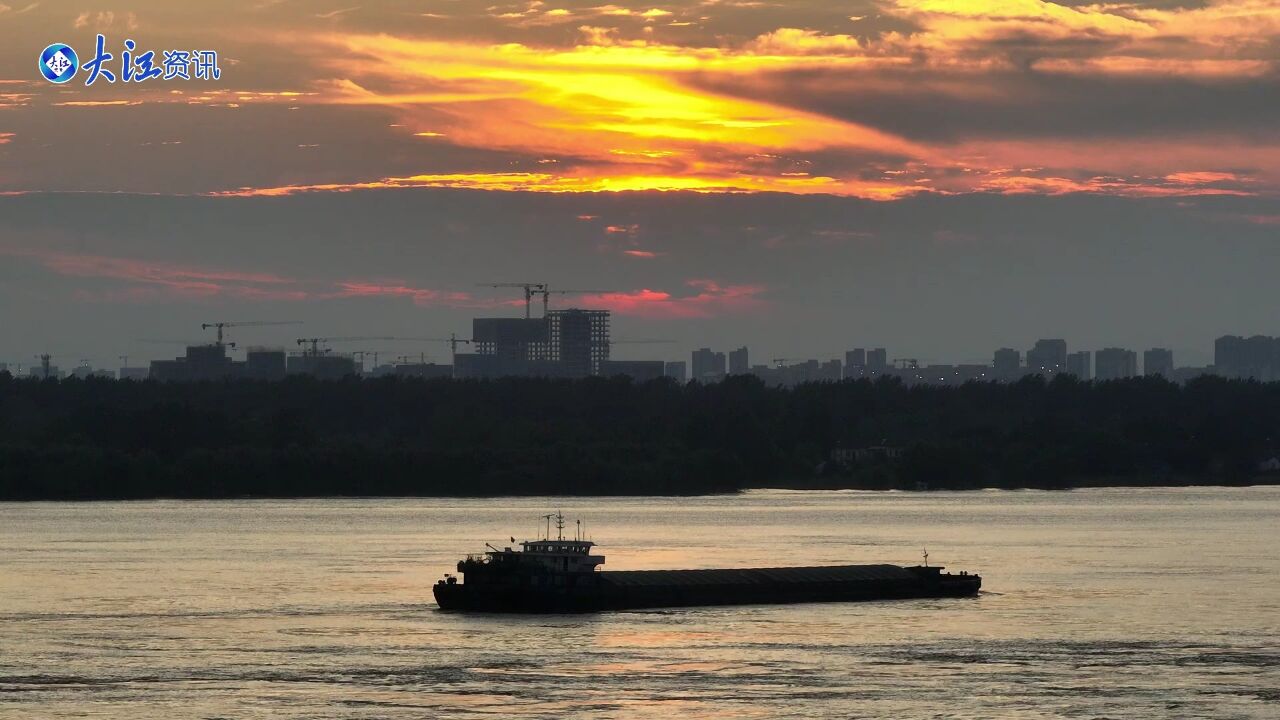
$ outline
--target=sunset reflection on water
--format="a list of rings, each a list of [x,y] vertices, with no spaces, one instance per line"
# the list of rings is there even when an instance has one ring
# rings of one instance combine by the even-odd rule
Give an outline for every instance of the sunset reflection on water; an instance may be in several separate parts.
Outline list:
[[[724,497],[669,499],[370,500],[5,505],[0,579],[0,716],[171,718],[175,708],[200,717],[347,718],[489,717],[714,718],[841,717],[1149,717],[1268,718],[1280,678],[1280,653],[1269,640],[1280,634],[1279,561],[1266,549],[1280,515],[1280,488],[971,493],[801,493],[766,491]],[[494,616],[441,613],[432,604],[429,586],[464,554],[532,535],[539,515],[559,506],[569,518],[583,517],[610,569],[734,567],[877,562],[915,563],[926,546],[932,562],[983,573],[985,590],[978,598],[867,603],[693,608],[571,616]]]

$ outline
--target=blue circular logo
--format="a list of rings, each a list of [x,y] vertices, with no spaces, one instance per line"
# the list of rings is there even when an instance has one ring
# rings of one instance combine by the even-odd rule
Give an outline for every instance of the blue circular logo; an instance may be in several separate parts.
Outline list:
[[[66,44],[54,43],[44,49],[40,56],[39,65],[40,72],[48,81],[59,84],[65,83],[74,77],[79,67],[78,57],[73,49]]]

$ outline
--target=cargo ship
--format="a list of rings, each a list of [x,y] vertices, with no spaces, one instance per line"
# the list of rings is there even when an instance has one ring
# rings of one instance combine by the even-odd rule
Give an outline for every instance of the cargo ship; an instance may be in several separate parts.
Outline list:
[[[943,566],[929,566],[926,552],[923,565],[901,566],[891,564],[723,569],[600,571],[605,559],[579,529],[574,539],[565,539],[563,515],[546,515],[548,530],[543,539],[518,543],[521,549],[489,547],[483,554],[469,556],[457,564],[457,575],[447,574],[432,588],[440,609],[450,611],[508,613],[573,613],[697,606],[865,601],[976,596],[982,584],[980,575],[943,573]],[[551,538],[550,519],[556,519],[557,537]]]

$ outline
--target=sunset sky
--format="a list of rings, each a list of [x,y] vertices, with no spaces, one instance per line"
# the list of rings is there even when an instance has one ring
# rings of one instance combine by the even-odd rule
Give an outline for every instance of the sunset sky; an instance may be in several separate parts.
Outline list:
[[[1280,2],[1261,0],[1139,2],[712,0],[660,3],[283,0],[105,3],[0,0],[0,362],[28,363],[37,351],[114,368],[117,356],[160,357],[181,351],[141,339],[201,339],[200,321],[280,318],[306,320],[305,335],[465,335],[472,315],[517,313],[511,295],[476,283],[535,281],[566,289],[609,290],[556,301],[615,310],[615,337],[671,338],[676,343],[618,348],[616,356],[686,358],[689,347],[751,345],[756,363],[773,356],[827,357],[866,344],[943,363],[985,359],[1001,344],[1024,349],[1037,337],[1066,337],[1073,348],[1171,346],[1179,364],[1203,364],[1218,333],[1275,334],[1280,246]],[[117,58],[127,37],[144,50],[218,50],[222,79],[134,83],[50,84],[35,69],[42,48],[63,41],[86,61],[100,32]],[[281,343],[294,335],[259,330],[243,339]],[[444,357],[443,347],[394,347]]]

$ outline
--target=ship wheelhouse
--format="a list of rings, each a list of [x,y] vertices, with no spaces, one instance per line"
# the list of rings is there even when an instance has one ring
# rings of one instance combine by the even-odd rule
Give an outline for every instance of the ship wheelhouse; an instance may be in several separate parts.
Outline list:
[[[569,587],[593,582],[596,569],[605,562],[605,556],[591,553],[596,544],[582,537],[580,527],[578,537],[570,539],[563,536],[564,517],[558,514],[555,517],[558,534],[557,538],[546,537],[542,539],[520,542],[518,551],[509,546],[501,549],[489,545],[490,550],[480,555],[470,556],[458,563],[457,569],[467,584],[555,586]]]

